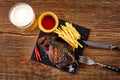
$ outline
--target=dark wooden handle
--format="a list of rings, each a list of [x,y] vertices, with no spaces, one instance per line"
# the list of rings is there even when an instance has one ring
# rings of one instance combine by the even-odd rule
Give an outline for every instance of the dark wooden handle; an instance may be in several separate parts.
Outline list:
[[[118,68],[111,66],[107,66],[106,64],[105,68],[106,68],[113,71],[120,73],[120,68]]]
[[[120,46],[116,46],[115,49],[120,50]]]

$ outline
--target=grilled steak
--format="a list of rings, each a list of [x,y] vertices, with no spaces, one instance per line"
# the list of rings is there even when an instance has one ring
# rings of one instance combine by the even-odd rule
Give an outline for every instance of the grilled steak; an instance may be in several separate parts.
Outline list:
[[[70,56],[73,56],[73,52],[72,48],[69,44],[62,42],[56,40],[57,37],[54,35],[45,35],[43,36],[38,39],[40,41],[38,41],[41,46],[43,49],[48,55],[51,62],[57,66],[55,67],[59,67],[57,68],[61,69],[68,67],[71,63],[72,65],[73,59],[74,58]]]

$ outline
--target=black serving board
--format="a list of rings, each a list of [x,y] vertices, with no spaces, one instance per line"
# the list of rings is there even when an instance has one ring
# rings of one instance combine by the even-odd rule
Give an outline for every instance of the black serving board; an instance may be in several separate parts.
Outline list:
[[[57,68],[56,65],[53,64],[50,60],[48,54],[46,54],[46,53],[41,46],[41,45],[38,44],[38,39],[46,34],[47,34],[49,33],[45,33],[41,31],[40,32],[38,36],[38,38],[36,42],[35,47],[32,54],[31,58],[33,61],[37,61],[37,62],[45,64],[49,66]],[[83,48],[80,48],[80,46],[77,50],[76,48],[74,52],[74,56],[76,60],[77,62],[79,58],[79,54],[80,56],[83,54],[83,50],[84,50],[86,46],[82,41],[83,40],[88,40],[89,35],[90,33],[90,29],[82,27],[82,26],[77,25],[73,23],[72,22],[73,26],[74,27],[75,27],[80,34],[81,35],[81,39],[79,40],[78,40],[83,46]],[[79,66],[75,63],[73,63],[73,64],[63,69],[59,69],[73,74],[75,74]],[[65,25],[65,22],[69,22],[61,19],[59,19],[59,27],[62,23],[62,25]],[[39,56],[41,57],[39,61],[38,59],[40,58],[36,57],[37,54],[36,53],[36,48],[37,48]]]

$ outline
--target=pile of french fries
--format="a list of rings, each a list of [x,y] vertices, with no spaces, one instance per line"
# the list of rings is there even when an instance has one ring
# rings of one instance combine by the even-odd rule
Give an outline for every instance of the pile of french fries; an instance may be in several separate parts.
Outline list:
[[[64,25],[60,25],[62,26],[58,27],[59,28],[54,31],[54,32],[58,34],[58,37],[60,37],[64,40],[69,44],[71,45],[73,49],[78,48],[79,45],[82,49],[83,47],[77,40],[81,38],[81,36],[73,26],[72,23],[66,22],[64,27]]]

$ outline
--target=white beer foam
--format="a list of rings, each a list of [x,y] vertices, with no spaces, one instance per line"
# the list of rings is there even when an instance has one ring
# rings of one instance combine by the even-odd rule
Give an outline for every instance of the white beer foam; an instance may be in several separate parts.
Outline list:
[[[33,20],[35,16],[34,17],[34,12],[32,8],[32,7],[27,4],[23,3],[23,4],[18,5],[14,7],[11,11],[10,15],[9,15],[11,22],[15,25],[19,27],[23,27],[31,23]]]

